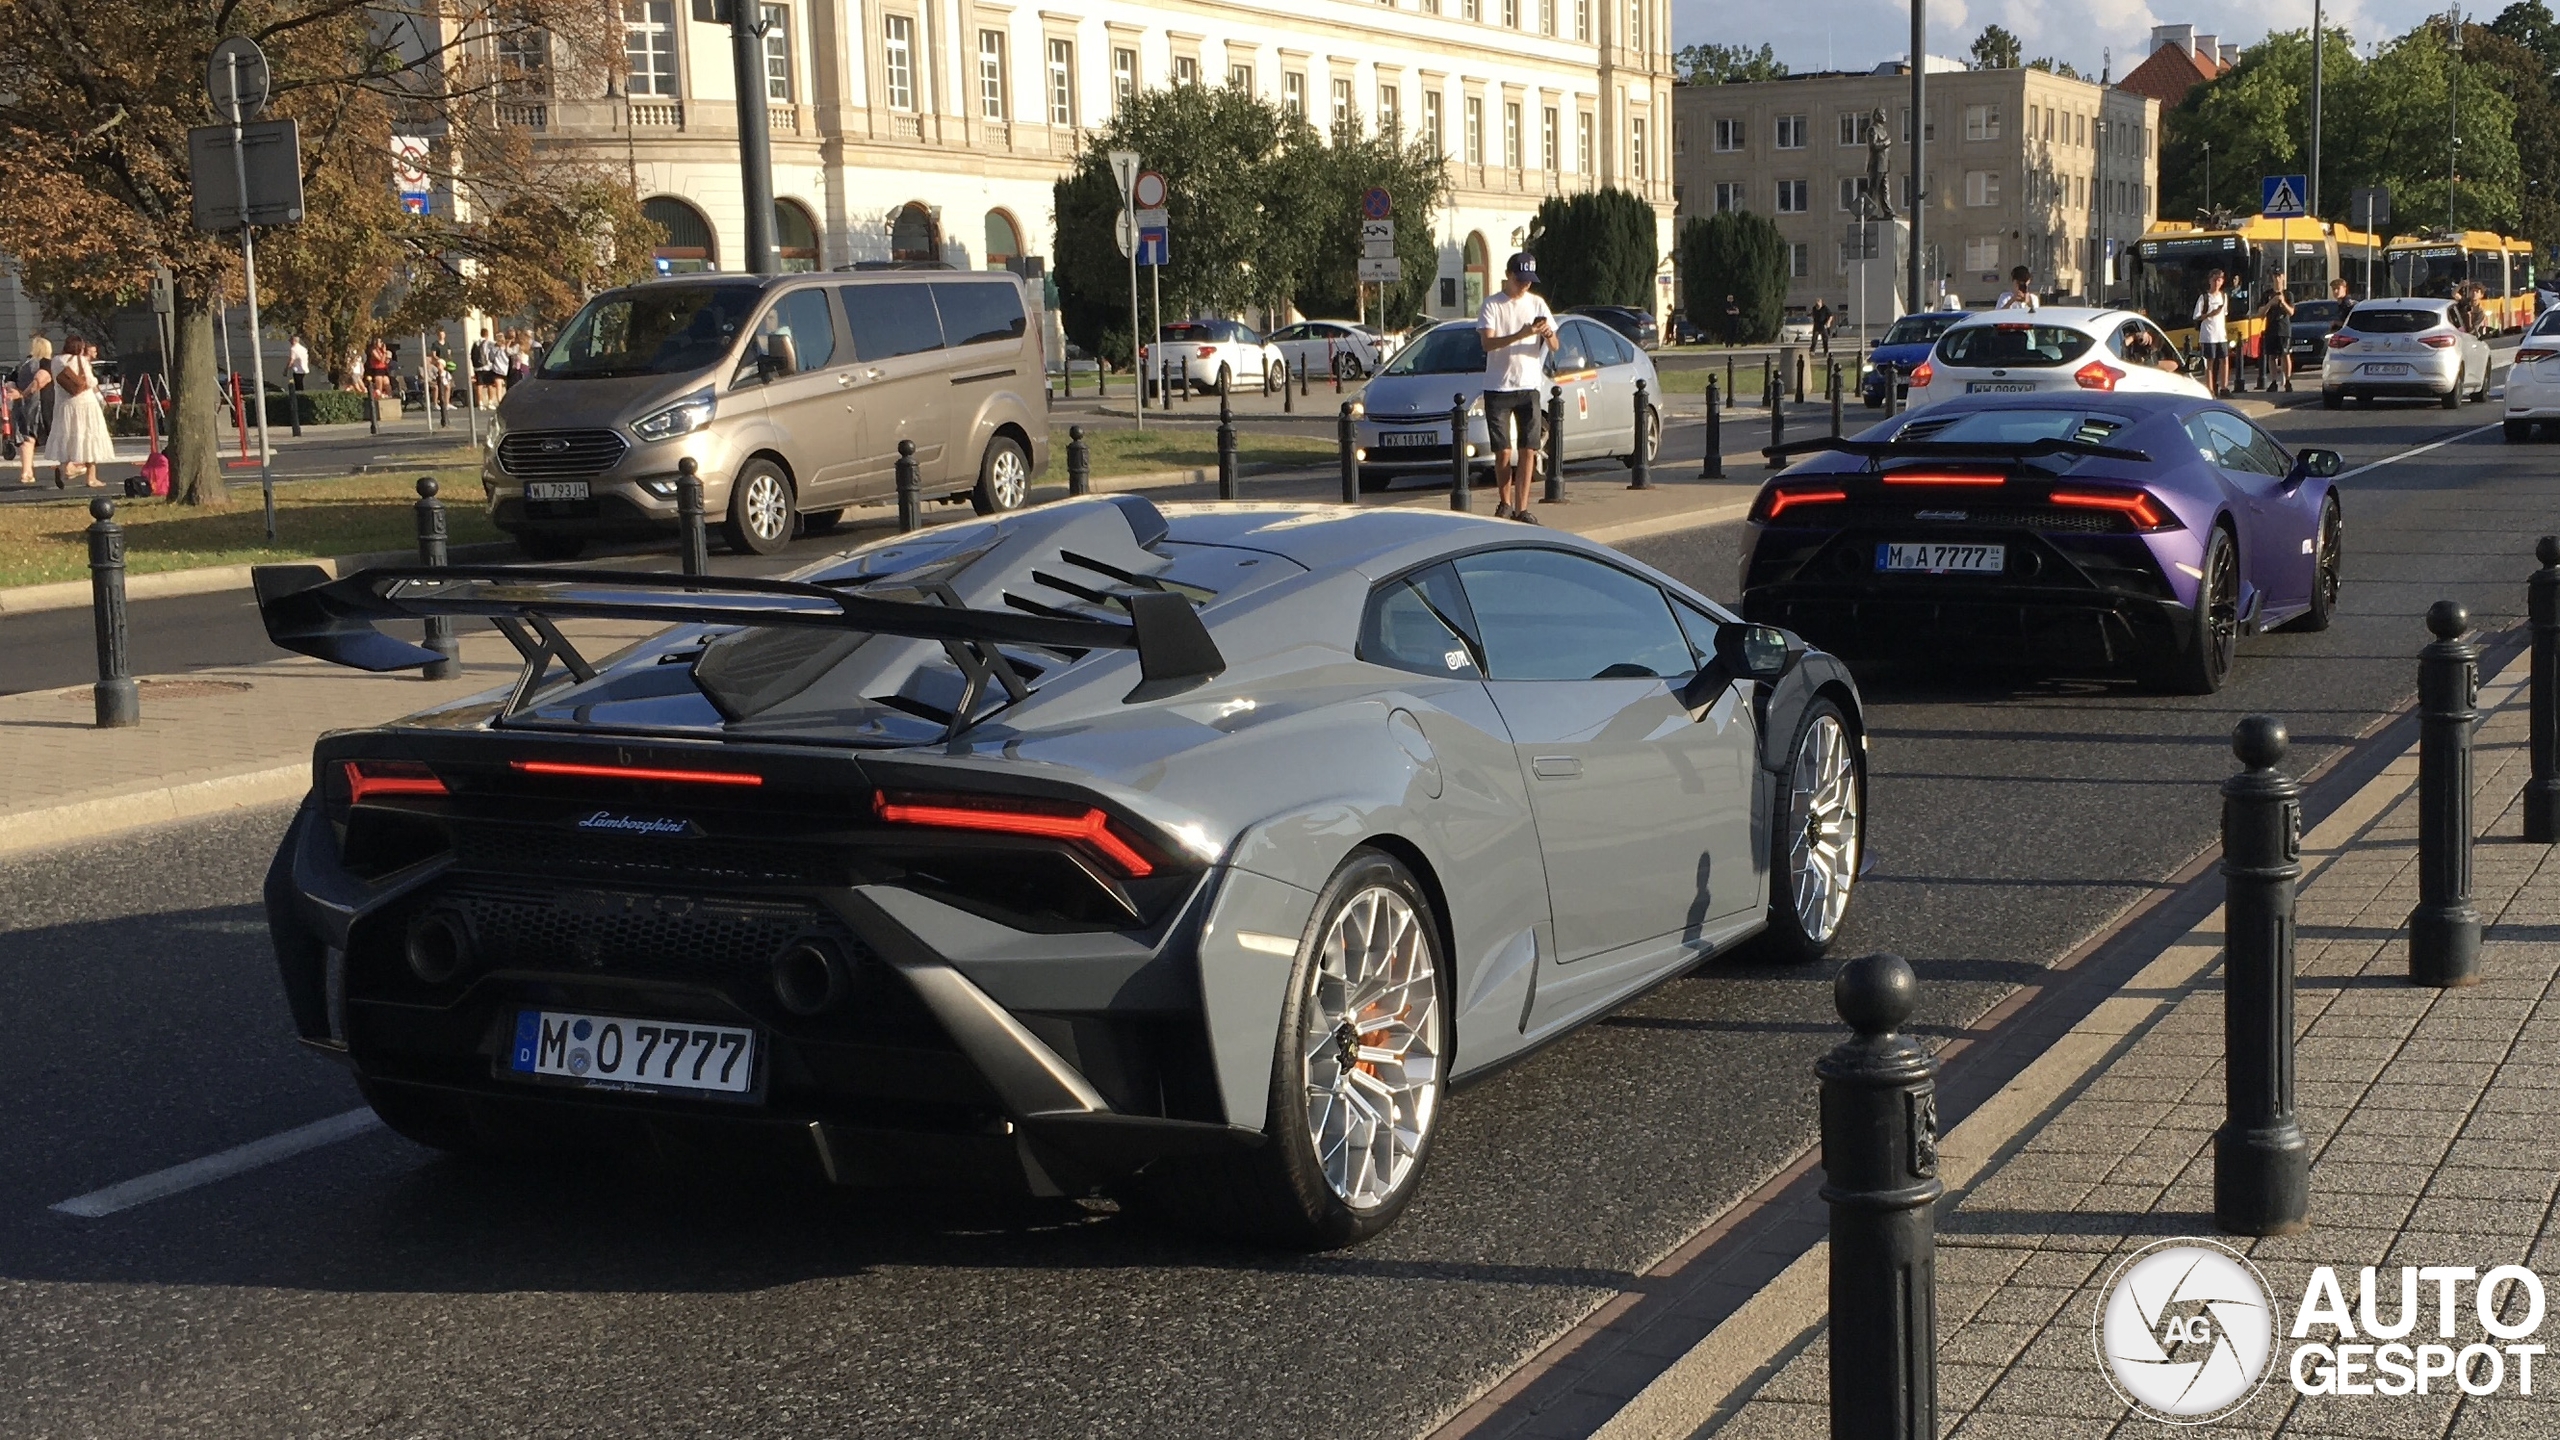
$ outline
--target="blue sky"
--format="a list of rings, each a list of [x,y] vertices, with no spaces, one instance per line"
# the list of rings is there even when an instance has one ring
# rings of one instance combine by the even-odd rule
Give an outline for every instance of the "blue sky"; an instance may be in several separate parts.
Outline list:
[[[2051,54],[2094,74],[2111,47],[2118,77],[2143,57],[2154,24],[2194,23],[2198,29],[2246,46],[2273,30],[2309,28],[2311,0],[2254,0],[2246,5],[2207,5],[2177,0],[1929,0],[1931,53],[1962,57],[1985,24],[1996,22],[2021,36],[2028,58]],[[1801,7],[1729,0],[1674,0],[1674,43],[1772,44],[1791,69],[1861,69],[1902,55],[1907,46],[1908,0],[1823,0]],[[2326,23],[2347,28],[2360,45],[2409,29],[2429,13],[2442,13],[2446,5],[2420,0],[2323,0]],[[2466,13],[2476,20],[2492,18],[2505,0]]]

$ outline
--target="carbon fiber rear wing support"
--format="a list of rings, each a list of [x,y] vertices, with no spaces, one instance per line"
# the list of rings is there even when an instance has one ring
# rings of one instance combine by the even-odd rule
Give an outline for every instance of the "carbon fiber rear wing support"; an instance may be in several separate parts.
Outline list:
[[[560,618],[588,618],[780,628],[801,627],[894,635],[942,642],[974,691],[993,678],[1020,699],[1020,679],[995,647],[1006,643],[1060,651],[1135,650],[1142,681],[1127,697],[1134,702],[1191,688],[1222,673],[1226,664],[1190,600],[1177,593],[1138,589],[1109,596],[1129,611],[1130,621],[972,609],[953,604],[885,599],[802,582],[749,577],[682,576],[560,567],[380,567],[337,580],[316,565],[268,565],[253,570],[255,591],[268,635],[281,648],[372,673],[418,668],[443,657],[378,630],[380,622],[460,615],[487,618],[511,641],[527,665],[507,709],[515,714],[544,689],[555,662],[577,683],[597,672],[558,628]]]

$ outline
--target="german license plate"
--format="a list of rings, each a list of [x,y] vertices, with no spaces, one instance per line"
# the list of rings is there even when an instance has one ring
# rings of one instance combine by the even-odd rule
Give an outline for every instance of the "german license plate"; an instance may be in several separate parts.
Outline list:
[[[1386,431],[1379,436],[1379,445],[1384,448],[1423,446],[1443,443],[1440,435],[1431,431]]]
[[[756,1033],[743,1028],[579,1013],[525,1010],[519,1012],[507,1066],[515,1073],[529,1077],[564,1080],[591,1088],[668,1090],[740,1095],[752,1089],[755,1070]]]
[[[1918,543],[1878,543],[1875,568],[1880,572],[1945,573],[2001,573],[2005,565],[2005,546],[1997,545],[1922,542]]]
[[[551,482],[528,482],[524,489],[524,498],[530,502],[584,501],[590,499],[590,487],[587,481],[555,481]]]
[[[2412,367],[2404,363],[2368,363],[2363,366],[2365,374],[2379,376],[2406,376],[2412,373]]]
[[[2022,381],[1974,381],[1967,384],[1966,393],[2026,393],[2035,390],[2033,383]]]

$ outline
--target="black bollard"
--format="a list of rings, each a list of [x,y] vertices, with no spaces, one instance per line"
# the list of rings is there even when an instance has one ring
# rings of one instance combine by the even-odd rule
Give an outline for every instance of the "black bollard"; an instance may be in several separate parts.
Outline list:
[[[1651,457],[1648,443],[1650,410],[1647,381],[1639,375],[1635,383],[1633,445],[1629,463],[1632,474],[1629,489],[1642,491],[1651,489]]]
[[[1465,512],[1471,509],[1469,489],[1471,465],[1467,453],[1466,397],[1462,394],[1455,394],[1450,412],[1450,456],[1452,489],[1449,507],[1454,511]]]
[[[1081,425],[1072,425],[1070,429],[1070,437],[1066,452],[1068,488],[1070,497],[1087,495],[1090,491],[1090,467],[1089,448],[1083,437]]]
[[[128,671],[124,533],[114,519],[115,502],[103,497],[91,500],[89,510],[94,519],[87,532],[92,583],[93,611],[99,677],[93,690],[96,727],[121,728],[140,724],[138,690]]]
[[[1360,496],[1358,457],[1355,442],[1355,402],[1347,401],[1340,407],[1337,436],[1343,504],[1358,505]]]
[[[2289,745],[2285,726],[2267,715],[2245,717],[2234,729],[2232,747],[2245,769],[2223,782],[2222,871],[2225,881],[2225,1017],[2226,1119],[2213,1141],[2216,1226],[2227,1233],[2256,1236],[2290,1235],[2308,1229],[2308,1143],[2295,1112],[2295,891],[2300,872],[2300,788],[2293,778],[2274,769]]]
[[[1159,359],[1157,379],[1162,410],[1169,412],[1175,407],[1174,383],[1169,368]],[[1187,391],[1187,369],[1183,382],[1183,388]]]
[[[1734,407],[1737,387],[1734,355],[1727,353],[1724,380],[1724,407],[1729,409]]]
[[[690,576],[707,574],[707,537],[705,528],[703,484],[699,475],[698,462],[691,456],[678,461],[677,501],[683,574]]]
[[[2540,567],[2528,581],[2528,606],[2530,629],[2530,777],[2524,791],[2523,829],[2527,842],[2550,843],[2560,839],[2560,537],[2544,536],[2535,547]]]
[[[1237,445],[1227,386],[1222,375],[1219,391],[1219,407],[1216,447],[1219,499],[1231,501],[1237,499]]]
[[[1705,454],[1702,464],[1701,479],[1720,479],[1725,477],[1721,452],[1721,406],[1717,385],[1717,378],[1711,373],[1709,377],[1706,399]]]
[[[2476,719],[2478,646],[2467,638],[2468,613],[2457,603],[2445,599],[2430,607],[2426,624],[2436,639],[2421,649],[2418,709],[2421,724],[2418,859],[2419,901],[2409,917],[2409,973],[2412,983],[2442,988],[2477,983],[2482,922],[2472,902],[2472,730]]]
[[[1782,391],[1774,390],[1768,394],[1770,417],[1770,444],[1773,448],[1784,444],[1785,438],[1784,398]],[[1781,469],[1786,462],[1780,458],[1772,457],[1768,463],[1770,469]]]
[[[1845,399],[1843,378],[1840,366],[1835,361],[1829,363],[1828,382],[1831,416],[1830,434],[1832,438],[1840,438],[1844,432],[1844,403]]]
[[[1108,371],[1107,362],[1096,357],[1096,394],[1098,399],[1108,399],[1107,379]]]
[[[444,504],[438,497],[439,483],[431,476],[421,476],[416,482],[417,500],[414,507],[419,560],[421,566],[441,568],[448,564],[448,527]],[[445,680],[459,674],[458,645],[454,635],[451,616],[431,616],[424,621],[424,647],[444,657],[422,668],[422,679]]]
[[[895,489],[900,533],[913,532],[921,527],[919,488],[920,482],[918,465],[914,458],[915,444],[912,439],[901,439],[897,448],[898,459],[895,463]]]
[[[1764,357],[1763,394],[1763,406],[1774,410],[1780,407],[1781,400],[1781,386],[1777,379],[1774,357]]]
[[[1299,386],[1299,393],[1302,398],[1310,395],[1309,384],[1309,375],[1305,359],[1300,357],[1298,378]]]
[[[1294,402],[1296,391],[1285,359],[1281,373],[1280,393],[1283,403],[1283,414],[1294,413]]]
[[[1802,352],[1789,352],[1794,370],[1794,402],[1800,405],[1804,404],[1807,397],[1806,388],[1810,366],[1808,353]]]
[[[367,419],[370,435],[379,435],[380,404],[378,394],[367,377],[365,390]]]
[[[1338,395],[1342,393],[1342,379],[1341,368],[1338,361],[1330,362],[1328,368],[1331,375],[1334,393]]]
[[[1815,1062],[1820,1084],[1821,1196],[1829,1208],[1830,1392],[1831,1435],[1837,1440],[1937,1440],[1933,1203],[1944,1193],[1938,1170],[1935,1082],[1938,1060],[1898,1031],[1917,1005],[1916,980],[1904,959],[1884,952],[1849,961],[1834,982],[1835,1007],[1856,1034]]]
[[[1565,414],[1561,386],[1552,386],[1546,412],[1546,438],[1543,459],[1546,472],[1541,503],[1552,504],[1566,503],[1562,471],[1564,455],[1564,436]]]

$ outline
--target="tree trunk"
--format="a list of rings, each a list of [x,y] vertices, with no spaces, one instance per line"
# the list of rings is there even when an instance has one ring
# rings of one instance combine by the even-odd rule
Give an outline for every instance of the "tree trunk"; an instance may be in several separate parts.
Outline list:
[[[172,498],[179,504],[224,509],[230,504],[223,473],[213,310],[206,298],[181,286],[176,293],[173,433],[170,446]]]

